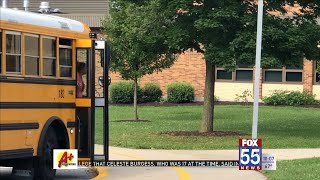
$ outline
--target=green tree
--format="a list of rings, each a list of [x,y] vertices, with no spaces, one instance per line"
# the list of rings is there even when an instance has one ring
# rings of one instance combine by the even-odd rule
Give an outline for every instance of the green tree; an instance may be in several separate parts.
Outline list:
[[[244,0],[242,1],[230,0],[142,0],[136,1],[130,0],[117,0],[117,2],[126,3],[134,3],[138,6],[154,11],[145,17],[140,16],[139,18],[157,18],[157,23],[163,25],[164,34],[167,39],[164,45],[174,52],[182,52],[188,49],[192,49],[203,54],[206,64],[206,72],[203,116],[201,126],[201,131],[206,132],[213,131],[215,68],[216,66],[223,67],[228,70],[234,70],[238,64],[243,64],[254,65],[255,59],[255,53],[257,14],[258,9],[256,1],[252,0]],[[319,14],[320,1],[316,0],[273,0],[265,4],[263,27],[262,67],[267,68],[282,65],[297,65],[301,63],[304,58],[315,60],[319,60],[320,56],[319,50],[317,46],[320,39],[320,30],[316,23],[316,19]],[[292,16],[287,16],[286,3],[289,7],[297,4],[301,6],[300,13],[296,13]],[[276,10],[279,14],[273,14]]]
[[[146,7],[136,5],[132,3],[113,2],[111,10],[111,17],[107,18],[104,23],[104,29],[107,39],[111,45],[112,59],[110,63],[110,69],[117,72],[126,80],[134,80],[134,120],[139,120],[137,104],[138,88],[138,79],[147,74],[151,74],[156,71],[159,71],[172,65],[175,59],[175,54],[169,50],[167,46],[162,46],[162,45],[166,39],[165,35],[158,31],[162,28],[161,24],[154,22],[157,21],[156,15],[155,13]]]

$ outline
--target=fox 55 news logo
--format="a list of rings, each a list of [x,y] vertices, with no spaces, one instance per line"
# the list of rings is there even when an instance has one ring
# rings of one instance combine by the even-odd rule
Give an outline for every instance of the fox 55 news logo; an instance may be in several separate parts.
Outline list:
[[[53,167],[55,169],[77,169],[78,167],[78,152],[77,150],[65,149],[54,149],[53,154],[53,162],[54,160]]]
[[[240,160],[239,166],[239,170],[261,170],[262,168],[262,161],[261,163],[262,157],[262,140],[260,139],[239,139],[239,162]]]

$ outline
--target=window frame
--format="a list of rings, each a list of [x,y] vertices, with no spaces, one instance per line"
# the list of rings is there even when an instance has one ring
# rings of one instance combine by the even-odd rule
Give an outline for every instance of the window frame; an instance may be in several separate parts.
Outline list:
[[[57,52],[59,53],[58,68],[59,69],[58,72],[59,74],[58,75],[59,79],[66,79],[71,80],[69,79],[74,79],[74,51],[75,43],[73,39],[64,38],[58,38],[57,42],[59,45],[57,48],[58,49]],[[60,62],[60,49],[70,49],[71,51],[71,66],[61,65]],[[62,77],[61,74],[61,67],[64,67],[71,68],[71,77]],[[64,45],[60,45],[60,40],[61,39],[67,39],[71,41],[71,46]]]
[[[40,75],[41,77],[51,79],[57,79],[58,77],[57,67],[57,63],[59,56],[59,52],[57,52],[58,46],[57,48],[57,44],[58,38],[54,36],[50,36],[42,35],[43,36],[39,36],[41,37],[41,42],[43,42],[39,45],[43,46],[39,48],[41,48],[41,67],[42,69]],[[44,39],[48,39],[55,40],[55,57],[52,57],[44,56],[44,45],[43,41]],[[44,73],[44,65],[45,59],[54,59],[56,61],[55,64],[56,68],[55,66],[55,76],[46,76]]]
[[[314,85],[320,85],[320,79],[317,83],[317,66],[320,66],[320,63],[316,61],[313,62],[314,69],[313,67],[314,73]],[[320,76],[320,73],[319,74]]]
[[[254,74],[254,68],[237,68],[236,70],[231,72],[232,73],[231,77],[233,78],[231,79],[218,79],[217,77],[219,69],[220,70],[226,71],[225,70],[225,69],[220,67],[216,67],[215,70],[215,81],[218,82],[229,82],[244,83],[253,82]],[[252,80],[244,81],[246,80],[237,80],[237,71],[249,71],[247,70],[252,71]]]
[[[25,33],[24,34],[24,65],[25,69],[24,71],[25,77],[40,77],[41,75],[41,65],[40,60],[41,62],[40,56],[40,52],[41,50],[40,45],[41,47],[40,40],[41,36],[37,34]],[[25,39],[26,36],[33,37],[37,37],[38,39],[38,46],[39,44],[38,51],[38,56],[34,56],[28,55],[26,54]],[[27,75],[26,72],[26,57],[38,58],[38,68],[39,74],[37,75]]]
[[[6,39],[8,34],[13,35],[20,35],[20,67],[20,72],[8,72],[7,67],[7,62],[5,63],[6,75],[9,76],[16,76],[20,77],[23,76],[23,63],[22,58],[23,46],[23,42],[22,38],[23,34],[22,32],[9,30],[5,30],[1,32],[4,32],[5,44],[6,42],[5,47],[7,44],[7,39]],[[19,55],[19,54],[14,54],[5,52],[5,56],[4,60],[7,61],[7,56],[8,54],[14,56],[15,56]],[[5,51],[7,51],[7,48],[5,48]]]
[[[302,69],[287,69],[285,66],[280,69],[263,69],[263,83],[268,84],[303,84],[304,76],[303,70],[303,66],[302,65]],[[266,81],[266,72],[270,71],[268,72],[273,71],[281,72],[282,74],[282,81],[280,82],[270,81]],[[297,72],[301,73],[301,81],[287,81],[287,72]]]
[[[237,82],[253,82],[254,78],[254,68],[238,68],[234,71],[236,72],[232,72],[235,74],[234,77],[235,78],[234,81]],[[252,79],[250,80],[237,80],[237,71],[252,71]]]
[[[218,71],[220,70],[225,71],[224,68],[218,67],[216,67],[215,70],[215,81],[220,82],[233,82],[234,80],[234,75],[232,71],[231,73],[231,79],[218,79]]]

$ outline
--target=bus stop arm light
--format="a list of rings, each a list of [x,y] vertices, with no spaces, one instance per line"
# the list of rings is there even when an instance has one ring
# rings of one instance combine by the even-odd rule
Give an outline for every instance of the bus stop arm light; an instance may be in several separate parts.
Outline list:
[[[89,32],[89,37],[92,39],[97,39],[97,33],[91,32],[90,34]]]

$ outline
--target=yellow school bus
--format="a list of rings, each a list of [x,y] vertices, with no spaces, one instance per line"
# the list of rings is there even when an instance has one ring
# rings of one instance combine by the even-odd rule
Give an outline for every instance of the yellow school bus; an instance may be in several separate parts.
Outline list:
[[[78,149],[78,157],[92,161],[94,154],[94,129],[95,59],[94,41],[89,27],[80,22],[55,16],[22,11],[6,8],[0,8],[0,166],[8,166],[16,168],[33,167],[35,179],[52,179],[56,173],[53,167],[53,149]],[[78,64],[82,65],[86,73],[79,74]],[[78,89],[79,82],[83,84],[85,88]]]

